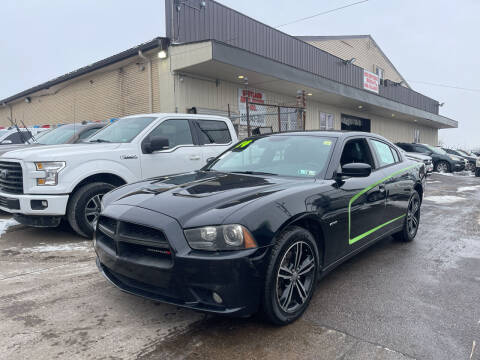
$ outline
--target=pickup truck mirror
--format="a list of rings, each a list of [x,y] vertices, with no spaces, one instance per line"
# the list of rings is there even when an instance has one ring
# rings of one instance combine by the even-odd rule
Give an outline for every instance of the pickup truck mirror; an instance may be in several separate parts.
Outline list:
[[[12,144],[12,141],[10,140],[4,140],[0,143],[3,144]]]
[[[364,163],[349,163],[344,165],[343,165],[341,169],[341,173],[336,175],[351,177],[366,177],[370,175],[372,170],[371,165]]]
[[[145,153],[152,153],[156,151],[164,150],[169,148],[169,142],[168,138],[157,136],[153,136],[144,144],[143,149]]]

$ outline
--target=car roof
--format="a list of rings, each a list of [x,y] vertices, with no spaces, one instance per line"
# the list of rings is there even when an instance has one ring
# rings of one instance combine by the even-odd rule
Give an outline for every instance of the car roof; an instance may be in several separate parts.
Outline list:
[[[291,131],[283,132],[279,133],[265,134],[265,136],[280,136],[293,135],[308,136],[308,135],[333,137],[338,138],[345,138],[358,136],[363,137],[371,137],[390,142],[391,144],[391,141],[385,138],[380,135],[374,133],[357,131],[349,131],[327,130],[305,130],[303,131]]]

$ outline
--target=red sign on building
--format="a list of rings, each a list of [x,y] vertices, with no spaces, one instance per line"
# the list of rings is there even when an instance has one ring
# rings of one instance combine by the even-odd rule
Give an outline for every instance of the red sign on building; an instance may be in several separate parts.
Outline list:
[[[378,75],[374,73],[364,70],[364,89],[374,92],[378,94],[379,92],[379,87],[380,79]]]

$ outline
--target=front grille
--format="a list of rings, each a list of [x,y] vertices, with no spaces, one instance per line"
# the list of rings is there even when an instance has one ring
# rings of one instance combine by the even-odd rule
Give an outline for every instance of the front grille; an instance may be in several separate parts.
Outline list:
[[[23,194],[23,174],[21,165],[17,162],[0,161],[0,190],[7,193],[18,194]]]
[[[97,242],[108,248],[118,256],[125,257],[138,262],[145,263],[156,262],[164,266],[172,263],[171,249],[164,233],[160,230],[149,227],[128,222],[119,221],[105,216],[101,216],[98,223],[98,227]]]

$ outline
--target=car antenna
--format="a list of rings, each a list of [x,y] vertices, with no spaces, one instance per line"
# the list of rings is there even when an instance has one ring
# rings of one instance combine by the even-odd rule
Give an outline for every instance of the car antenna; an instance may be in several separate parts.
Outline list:
[[[29,140],[27,140],[29,143],[30,144],[30,139],[31,139],[33,139],[34,142],[36,142],[36,140],[32,132],[26,127],[24,122],[22,121],[24,120],[20,120],[24,128],[26,129],[30,136],[30,138]]]

